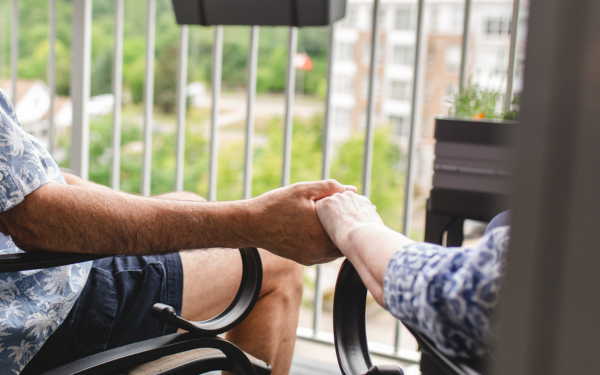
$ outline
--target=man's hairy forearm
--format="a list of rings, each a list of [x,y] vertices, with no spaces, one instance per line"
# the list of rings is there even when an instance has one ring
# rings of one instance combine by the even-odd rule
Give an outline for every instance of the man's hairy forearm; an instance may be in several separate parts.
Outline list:
[[[141,197],[111,190],[48,183],[27,196],[24,201],[8,211],[0,213],[0,232],[11,236],[16,245],[24,250],[38,250],[100,254],[157,254],[185,250],[218,247],[260,247],[279,255],[307,265],[325,262],[338,258],[341,254],[328,236],[316,215],[315,202],[324,197],[349,189],[355,191],[354,187],[345,187],[333,180],[314,182],[298,183],[263,194],[259,197],[241,201],[225,202],[203,202]]]
[[[13,209],[2,214],[0,229],[13,237],[14,242],[23,250],[40,250],[64,252],[81,252],[99,254],[153,254],[212,247],[242,247],[254,242],[249,236],[253,232],[249,226],[247,201],[212,203],[165,200],[131,195],[104,189],[93,189],[49,183],[28,196],[26,200]]]

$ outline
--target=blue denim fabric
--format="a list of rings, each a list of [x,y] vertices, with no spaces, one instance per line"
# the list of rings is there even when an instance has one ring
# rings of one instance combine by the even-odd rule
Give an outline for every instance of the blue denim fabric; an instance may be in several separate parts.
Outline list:
[[[48,340],[23,371],[22,375],[39,374],[59,366],[102,351],[176,332],[177,328],[151,317],[151,308],[156,302],[172,306],[180,316],[183,297],[183,273],[180,255],[175,253],[166,255],[148,256],[123,256],[111,257],[94,261],[88,281],[79,298],[65,321]]]

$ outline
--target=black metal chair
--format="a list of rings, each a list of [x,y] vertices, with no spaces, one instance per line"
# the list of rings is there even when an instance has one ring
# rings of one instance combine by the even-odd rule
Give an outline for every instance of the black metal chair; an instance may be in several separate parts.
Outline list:
[[[104,374],[151,375],[194,375],[219,370],[223,370],[245,375],[268,375],[272,371],[268,364],[245,353],[235,345],[217,336],[236,326],[250,313],[258,298],[262,283],[262,267],[259,251],[255,248],[242,248],[240,252],[243,264],[243,273],[239,289],[233,301],[222,313],[208,320],[200,322],[187,321],[176,315],[172,307],[157,303],[150,312],[156,318],[186,331],[185,333],[177,333],[128,345],[103,352],[81,359],[46,372],[44,375],[99,375]],[[24,253],[0,255],[0,273],[55,267],[102,258],[104,256],[63,253],[28,252]]]
[[[367,343],[365,323],[365,313],[367,289],[352,264],[347,259],[341,267],[336,284],[334,300],[334,333],[335,347],[340,368],[343,375],[403,375],[403,371],[399,366],[391,365],[373,365],[370,357]],[[483,360],[466,360],[449,358],[437,349],[432,341],[409,324],[403,323],[416,338],[421,352],[421,359],[428,355],[436,364],[435,375],[481,375],[487,362]],[[433,374],[427,369],[422,366],[420,371],[424,375]]]

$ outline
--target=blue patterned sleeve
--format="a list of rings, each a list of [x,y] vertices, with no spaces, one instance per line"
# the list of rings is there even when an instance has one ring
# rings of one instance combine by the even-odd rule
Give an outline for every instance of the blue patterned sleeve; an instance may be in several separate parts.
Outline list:
[[[26,196],[49,181],[65,182],[52,156],[41,143],[22,129],[18,122],[14,109],[5,93],[0,88],[0,211],[7,211],[23,201]]]
[[[495,229],[474,246],[461,248],[448,248],[426,243],[415,243],[396,252],[389,263],[384,279],[384,297],[387,309],[398,319],[410,323],[431,339],[441,351],[450,356],[459,357],[471,357],[485,355],[493,339],[491,317],[496,307],[501,280],[505,267],[504,257],[509,241],[509,227],[501,227]]]

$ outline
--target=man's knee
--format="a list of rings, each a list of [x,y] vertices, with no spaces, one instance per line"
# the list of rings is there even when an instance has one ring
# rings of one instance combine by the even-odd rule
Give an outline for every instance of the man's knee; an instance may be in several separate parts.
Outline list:
[[[270,293],[275,291],[282,292],[294,299],[301,299],[303,288],[303,269],[301,265],[288,259],[282,258],[269,253],[265,254],[261,251],[261,257],[263,260],[263,270],[264,274],[263,285],[263,293]]]

